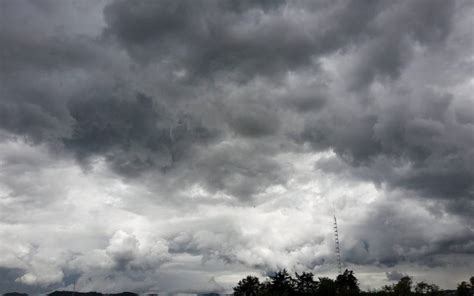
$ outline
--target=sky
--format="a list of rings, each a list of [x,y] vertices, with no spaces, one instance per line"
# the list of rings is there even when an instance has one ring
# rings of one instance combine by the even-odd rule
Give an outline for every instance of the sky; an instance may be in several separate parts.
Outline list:
[[[304,1],[248,0],[144,1],[0,0],[1,86],[0,105],[0,292],[23,291],[35,294],[60,289],[109,292],[127,291],[170,293],[230,292],[238,280],[249,274],[262,278],[283,267],[292,272],[312,271],[316,276],[337,276],[332,215],[337,216],[343,266],[354,271],[363,290],[394,283],[405,274],[449,289],[473,275],[474,265],[474,1],[421,0],[417,1]]]

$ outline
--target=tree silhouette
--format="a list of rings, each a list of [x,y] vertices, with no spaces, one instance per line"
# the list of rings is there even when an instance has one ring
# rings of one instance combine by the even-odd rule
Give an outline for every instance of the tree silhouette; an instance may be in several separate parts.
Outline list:
[[[394,293],[394,285],[386,285],[382,287],[381,292],[382,295],[386,295],[388,294],[390,295]]]
[[[429,285],[425,282],[424,281],[417,283],[417,284],[415,288],[415,293],[421,295],[427,294],[429,287]]]
[[[256,296],[259,292],[261,288],[261,286],[260,282],[258,278],[253,276],[247,276],[247,277],[239,281],[236,287],[233,288],[234,292],[234,295],[241,296]]]
[[[294,288],[294,282],[292,278],[284,268],[283,270],[276,272],[274,275],[270,276],[270,280],[269,291],[272,295],[279,295],[284,296],[289,295],[293,295],[295,291]]]
[[[314,280],[313,275],[313,274],[309,272],[310,273],[303,272],[301,275],[297,273],[294,274],[296,275],[295,286],[296,294],[301,295],[312,295],[316,294],[318,287],[318,282]]]
[[[354,276],[353,271],[350,271],[346,269],[343,274],[338,275],[335,282],[337,294],[342,296],[349,295],[355,295],[359,294],[360,290],[358,285],[358,281],[356,277]]]
[[[393,290],[394,294],[398,296],[404,296],[411,295],[412,281],[411,277],[407,276],[403,276],[399,281],[394,287]]]
[[[415,294],[418,295],[426,295],[435,296],[440,294],[440,291],[438,286],[434,284],[429,284],[423,281],[418,283],[417,284],[415,287]]]
[[[454,295],[448,290],[441,290],[437,285],[428,283],[424,281],[419,282],[414,285],[411,277],[407,276],[402,277],[396,284],[383,286],[379,291],[360,291],[358,281],[353,271],[346,270],[334,280],[326,277],[320,277],[316,281],[312,272],[295,273],[295,279],[290,275],[285,268],[270,276],[264,283],[260,283],[258,277],[249,276],[239,281],[237,286],[233,288],[235,296],[350,296],[354,295],[403,296],[421,296],[425,295],[429,296]],[[469,283],[464,281],[459,284],[455,295],[460,296],[474,296],[474,276],[469,279]]]
[[[320,276],[319,281],[317,292],[318,295],[323,295],[332,296],[336,295],[336,285],[334,281],[334,280],[331,279],[326,277],[321,278]]]
[[[458,283],[457,292],[457,296],[471,296],[470,290],[470,286],[467,282],[463,281],[459,284]]]

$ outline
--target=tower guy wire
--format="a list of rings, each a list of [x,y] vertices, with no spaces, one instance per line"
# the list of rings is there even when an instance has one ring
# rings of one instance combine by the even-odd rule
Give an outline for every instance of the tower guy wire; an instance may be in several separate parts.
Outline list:
[[[335,214],[334,217],[334,232],[335,242],[335,246],[337,261],[338,273],[341,274],[342,274],[342,266],[341,259],[339,242],[339,238],[337,224],[337,220]]]

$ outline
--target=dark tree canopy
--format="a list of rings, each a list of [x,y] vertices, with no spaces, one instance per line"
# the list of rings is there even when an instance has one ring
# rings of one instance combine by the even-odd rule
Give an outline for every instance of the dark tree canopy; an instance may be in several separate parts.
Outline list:
[[[295,274],[296,278],[295,283],[296,281],[295,287],[296,293],[299,295],[312,295],[316,294],[318,287],[318,282],[314,280],[313,274],[310,271],[309,273],[303,272],[302,274],[298,274],[298,273]]]
[[[338,275],[336,280],[335,282],[338,296],[339,295],[355,295],[359,294],[359,290],[360,291],[357,278],[354,276],[353,271],[350,271],[346,269],[343,274]]]
[[[471,287],[467,282],[463,281],[458,285],[457,290],[457,296],[471,296],[472,294],[470,293]]]
[[[414,283],[410,276],[404,276],[395,284],[382,286],[379,290],[366,292],[359,289],[359,282],[352,270],[346,270],[341,274],[337,276],[336,280],[326,277],[320,277],[316,281],[312,272],[295,273],[294,278],[289,274],[285,268],[269,276],[262,284],[255,276],[248,276],[238,282],[237,286],[233,288],[235,296],[334,296],[369,295],[386,296],[390,295],[397,296],[423,296],[421,295],[436,296],[454,295],[461,296],[474,296],[474,277],[469,278],[469,283],[465,281],[461,282],[458,286],[455,294],[450,291],[445,291],[441,289],[435,284],[428,283],[424,281]]]
[[[323,278],[319,278],[318,294],[319,295],[326,295],[331,296],[336,295],[336,285],[334,281],[334,280],[331,279],[326,277],[321,277]]]
[[[239,296],[256,296],[260,290],[261,286],[260,282],[258,278],[253,276],[247,276],[247,277],[239,281],[237,286],[233,288],[234,292],[234,295]]]
[[[418,295],[438,295],[440,294],[440,290],[438,286],[434,284],[430,284],[423,281],[418,283],[417,283],[415,287],[415,294]]]
[[[294,294],[294,281],[292,278],[284,268],[283,270],[276,272],[274,275],[270,276],[270,289],[269,289],[272,295],[290,295]]]
[[[411,293],[412,285],[413,283],[411,277],[407,276],[403,276],[399,281],[394,287],[394,291],[395,295],[401,295],[399,296],[406,295],[410,295]]]

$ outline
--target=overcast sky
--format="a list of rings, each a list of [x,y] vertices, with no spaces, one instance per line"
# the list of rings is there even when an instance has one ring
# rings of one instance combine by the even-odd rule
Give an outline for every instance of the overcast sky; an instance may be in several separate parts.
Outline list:
[[[280,268],[330,277],[337,275],[332,216],[337,214],[343,264],[354,271],[364,289],[390,284],[405,274],[450,288],[474,274],[474,2],[434,0],[404,1],[233,1],[225,0],[179,1],[41,1],[0,0],[1,77],[0,110],[0,293],[14,290],[38,293],[59,289],[111,292],[228,292],[245,274],[264,276]]]

